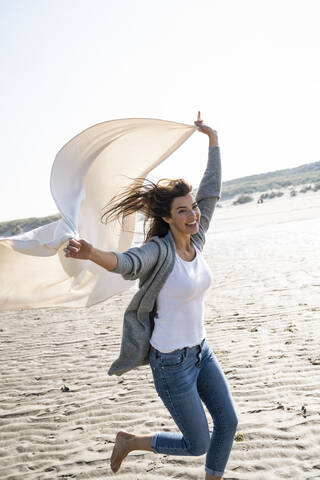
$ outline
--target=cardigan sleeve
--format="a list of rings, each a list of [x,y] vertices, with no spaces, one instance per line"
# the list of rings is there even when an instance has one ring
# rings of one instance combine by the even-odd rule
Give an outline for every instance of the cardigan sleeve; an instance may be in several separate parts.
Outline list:
[[[159,253],[159,247],[157,243],[152,241],[150,241],[140,247],[134,247],[122,253],[114,252],[111,252],[117,256],[117,266],[112,272],[121,274],[124,279],[129,280],[135,280],[145,275],[153,269],[158,261]]]
[[[193,236],[198,238],[202,245],[205,243],[205,234],[208,230],[215,207],[221,195],[221,182],[222,178],[221,167],[220,149],[219,146],[210,147],[209,145],[208,160],[207,166],[198,189],[196,198],[201,214],[199,228],[199,232]]]

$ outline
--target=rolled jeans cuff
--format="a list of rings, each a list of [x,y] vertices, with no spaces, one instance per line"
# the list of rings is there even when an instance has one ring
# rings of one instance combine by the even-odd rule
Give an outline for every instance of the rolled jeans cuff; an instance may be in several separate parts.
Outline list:
[[[206,466],[205,469],[206,473],[210,474],[211,475],[218,476],[222,476],[224,473],[224,471],[218,471],[211,469],[210,468]]]
[[[156,449],[156,443],[158,435],[158,433],[157,433],[153,435],[151,441],[151,447],[154,453],[158,453]]]

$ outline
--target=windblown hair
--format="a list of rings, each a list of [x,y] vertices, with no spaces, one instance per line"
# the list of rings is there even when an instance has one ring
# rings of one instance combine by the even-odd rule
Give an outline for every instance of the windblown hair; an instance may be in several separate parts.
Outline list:
[[[169,229],[169,224],[160,217],[171,217],[171,208],[172,202],[175,197],[185,196],[192,191],[192,186],[183,179],[170,179],[164,178],[155,183],[143,177],[133,179],[130,185],[114,196],[111,199],[105,207],[105,211],[101,218],[103,223],[107,223],[112,220],[122,218],[122,221],[127,216],[135,212],[141,212],[144,216],[144,229],[145,243],[152,237],[156,235],[160,237],[166,235]]]

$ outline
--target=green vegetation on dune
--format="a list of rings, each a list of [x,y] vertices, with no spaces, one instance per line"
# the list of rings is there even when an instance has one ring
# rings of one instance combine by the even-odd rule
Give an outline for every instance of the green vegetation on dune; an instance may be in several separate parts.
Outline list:
[[[226,200],[232,198],[237,195],[250,194],[257,192],[264,192],[273,189],[285,188],[285,187],[311,183],[315,184],[320,183],[320,162],[309,163],[295,168],[280,170],[272,172],[244,177],[223,182],[223,184],[221,200]]]
[[[306,164],[295,168],[287,169],[261,174],[248,176],[224,182],[223,181],[222,187],[221,201],[239,196],[232,204],[237,205],[253,201],[253,198],[249,195],[257,192],[261,192],[260,201],[265,199],[269,200],[278,196],[284,195],[279,191],[274,192],[269,190],[284,188],[291,186],[304,185],[299,191],[292,189],[290,195],[293,196],[310,191],[317,192],[320,188],[320,162],[313,162],[315,163]],[[26,232],[52,222],[59,220],[61,216],[57,214],[49,216],[38,218],[33,217],[25,219],[21,219],[10,221],[0,223],[0,236],[5,237],[16,235],[20,233]]]
[[[0,223],[0,236],[6,237],[15,235],[32,230],[41,226],[51,223],[60,219],[61,218],[60,214],[55,214],[57,215],[53,215],[39,218],[33,217],[23,219],[19,219],[11,221],[8,221]]]

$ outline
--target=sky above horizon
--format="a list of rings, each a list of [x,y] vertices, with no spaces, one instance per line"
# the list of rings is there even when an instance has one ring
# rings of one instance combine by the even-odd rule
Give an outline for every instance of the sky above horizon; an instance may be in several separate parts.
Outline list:
[[[58,213],[51,195],[49,184],[51,168],[56,154],[68,140],[91,125],[111,119],[139,117],[157,118],[192,124],[199,109],[205,122],[218,131],[223,168],[223,181],[250,175],[292,167],[320,160],[318,129],[320,106],[319,22],[320,4],[317,0],[161,0],[32,0],[0,0],[0,15],[1,101],[0,116],[1,134],[0,221]],[[195,187],[200,180],[207,157],[207,138],[196,131],[180,149],[153,172],[154,176],[184,177]]]

